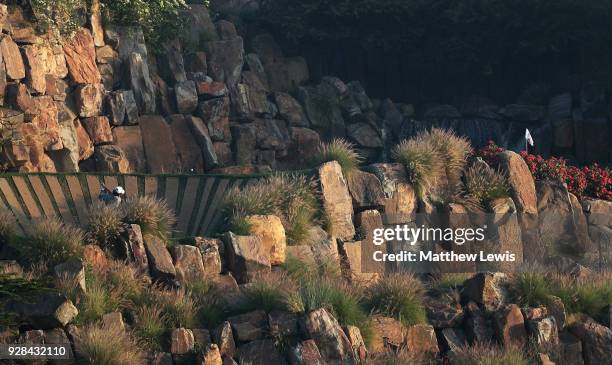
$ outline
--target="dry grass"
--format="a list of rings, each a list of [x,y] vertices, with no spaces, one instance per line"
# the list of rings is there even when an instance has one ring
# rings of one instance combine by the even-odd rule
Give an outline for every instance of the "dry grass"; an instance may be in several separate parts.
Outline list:
[[[148,196],[128,197],[122,206],[124,222],[130,224],[138,224],[142,231],[143,235],[148,234],[156,236],[163,239],[169,238],[176,223],[176,217],[174,213],[168,206],[165,201]]]
[[[166,327],[169,328],[195,328],[198,317],[198,307],[195,301],[186,290],[181,289],[179,290],[157,291],[155,295],[155,302],[162,308],[162,312]]]
[[[443,159],[445,168],[446,175],[448,182],[448,188],[453,192],[459,185],[461,176],[466,165],[467,159],[473,148],[467,138],[458,136],[451,130],[433,128],[428,135],[430,142],[439,153]]]
[[[314,181],[301,175],[278,174],[267,178],[253,182],[241,189],[235,188],[228,191],[225,196],[223,208],[228,224],[228,229],[237,234],[249,234],[250,227],[246,219],[249,215],[275,215],[280,218],[286,233],[288,244],[297,244],[307,239],[310,229],[319,222],[317,218],[319,210]]]
[[[465,199],[475,203],[483,207],[487,207],[490,202],[498,198],[506,197],[510,197],[510,187],[506,177],[502,172],[493,169],[483,164],[476,164],[467,169],[464,176],[464,182],[462,194]]]
[[[272,272],[259,275],[253,281],[242,288],[232,307],[232,311],[240,313],[244,313],[262,309],[268,313],[274,310],[287,310],[287,298],[296,290],[294,282],[284,273],[280,272]]]
[[[45,219],[32,226],[32,230],[24,242],[22,255],[29,260],[33,265],[44,261],[51,267],[74,257],[80,257],[83,249],[84,233],[81,229],[61,222],[54,219]]]
[[[323,142],[319,145],[316,153],[313,159],[316,166],[320,165],[327,162],[336,161],[341,166],[343,175],[347,177],[354,171],[358,170],[363,159],[355,149],[355,145],[343,139],[339,138],[335,139],[328,143]]]
[[[125,225],[123,222],[123,214],[118,209],[99,202],[96,202],[90,210],[88,226],[87,230],[89,235],[93,241],[103,248],[112,247],[117,241],[120,236],[125,230]]]
[[[405,166],[408,174],[408,180],[413,186],[417,195],[420,199],[424,199],[426,194],[435,187],[444,172],[444,166],[441,154],[430,141],[427,134],[421,134],[411,139],[403,141],[394,149],[393,154],[394,159]]]
[[[506,346],[503,348],[490,344],[475,344],[474,346],[466,347],[461,350],[455,360],[455,364],[460,365],[527,365],[531,363],[526,356],[524,350],[516,346]]]
[[[132,364],[136,365],[145,364],[144,354],[132,336],[124,330],[116,326],[103,326],[100,324],[92,324],[85,327],[76,341],[76,347],[80,353],[89,363],[99,365],[119,365]]]
[[[424,293],[424,288],[422,284],[413,274],[406,273],[400,274],[391,274],[382,278],[374,285],[367,290],[367,302],[372,310],[390,316],[394,317],[407,326],[426,322],[426,313],[422,301]]]
[[[8,211],[0,211],[0,246],[9,243],[12,238],[15,234],[15,227],[17,223],[13,214]]]
[[[163,347],[164,337],[168,330],[165,325],[166,321],[162,307],[155,305],[145,305],[136,308],[134,312],[134,322],[132,327],[134,334],[142,345],[150,351],[163,351]]]
[[[384,352],[375,354],[365,361],[365,365],[425,365],[430,363],[423,354],[408,351],[405,349],[400,349],[396,351],[389,349]]]

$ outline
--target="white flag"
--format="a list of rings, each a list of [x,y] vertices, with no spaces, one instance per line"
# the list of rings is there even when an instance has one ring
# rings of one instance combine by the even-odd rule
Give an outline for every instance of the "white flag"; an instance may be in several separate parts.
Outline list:
[[[525,135],[525,139],[527,143],[531,146],[534,146],[534,141],[528,129],[526,129]]]

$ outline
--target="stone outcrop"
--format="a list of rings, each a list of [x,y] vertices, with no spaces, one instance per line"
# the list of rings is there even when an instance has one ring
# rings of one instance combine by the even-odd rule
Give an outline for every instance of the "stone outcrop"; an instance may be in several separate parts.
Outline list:
[[[271,265],[279,265],[284,263],[286,258],[286,241],[285,230],[279,217],[270,215],[266,216],[257,215],[247,217],[247,222],[248,222],[251,235],[257,236],[261,237],[265,250],[269,252]]]
[[[354,364],[355,360],[351,343],[335,318],[328,313],[325,309],[319,309],[307,313],[303,321],[303,326],[308,335],[314,340],[322,356],[328,364]]]
[[[351,240],[355,234],[355,229],[353,223],[353,210],[352,199],[349,193],[346,181],[342,173],[340,165],[337,162],[333,161],[324,164],[319,167],[319,178],[321,185],[323,204],[323,208],[333,230],[333,234],[339,238],[346,240]]]

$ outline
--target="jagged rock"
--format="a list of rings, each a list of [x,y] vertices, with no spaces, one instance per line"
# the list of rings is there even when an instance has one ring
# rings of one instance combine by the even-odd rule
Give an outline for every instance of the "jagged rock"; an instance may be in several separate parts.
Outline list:
[[[124,91],[116,91],[108,94],[106,98],[106,110],[108,114],[109,119],[113,126],[119,126],[123,124],[125,120],[126,112],[126,106],[125,95]]]
[[[564,304],[560,297],[553,296],[549,296],[547,304],[548,313],[554,317],[558,328],[564,328],[566,320],[566,313]]]
[[[56,278],[60,280],[66,280],[71,283],[78,285],[78,288],[84,292],[86,291],[85,271],[85,267],[81,259],[74,258],[67,261],[63,263],[59,264],[54,267],[54,273]]]
[[[24,63],[21,54],[17,45],[9,35],[3,35],[0,39],[0,54],[2,54],[4,62],[6,69],[6,74],[10,79],[15,80],[20,80],[25,78],[26,76]]]
[[[210,17],[210,11],[207,5],[201,4],[188,4],[189,9],[185,11],[182,15],[185,16],[185,24],[188,24],[186,35],[188,44],[202,44],[202,42],[212,40],[218,40],[219,38],[215,26]]]
[[[467,346],[467,341],[465,335],[461,329],[453,328],[446,328],[441,331],[441,337],[442,341],[441,343],[445,348],[446,355],[451,359],[456,357],[460,353],[463,348]]]
[[[63,48],[70,77],[76,84],[98,84],[101,80],[101,76],[97,67],[95,51],[94,40],[88,29],[80,28],[72,38],[63,43]]]
[[[459,326],[463,321],[465,314],[460,305],[454,305],[443,300],[430,299],[425,301],[425,309],[426,309],[429,322],[435,329],[444,328],[451,328]]]
[[[195,244],[199,249],[202,255],[202,259],[205,272],[205,277],[214,277],[219,275],[222,271],[222,261],[221,259],[223,251],[223,242],[218,239],[211,239],[199,237],[195,237]]]
[[[198,96],[208,99],[217,98],[222,97],[228,94],[228,90],[225,84],[221,82],[215,82],[199,81],[195,83]]]
[[[64,329],[60,328],[53,329],[44,331],[44,344],[60,344],[67,345],[67,352],[70,359],[74,359],[74,355],[73,350],[71,346],[71,342],[68,337]],[[67,365],[72,364],[72,360],[52,360],[49,362],[53,365]]]
[[[497,330],[497,334],[502,344],[506,345],[515,344],[521,346],[525,345],[527,341],[527,335],[525,329],[524,319],[519,307],[513,303],[502,308],[495,313],[494,318]]]
[[[218,345],[220,354],[223,356],[233,357],[236,349],[232,330],[231,323],[226,321],[218,327],[214,333],[214,342]]]
[[[274,310],[268,314],[268,324],[270,329],[270,333],[274,336],[281,336],[287,338],[294,336],[298,334],[298,319],[296,315],[291,313],[280,311]]]
[[[309,162],[310,158],[315,154],[317,149],[320,144],[320,137],[318,133],[312,129],[304,128],[292,127],[289,129],[291,138],[291,144],[289,156],[293,158],[298,165],[304,165]]]
[[[571,195],[564,184],[558,183],[537,181],[536,188],[538,199],[538,226],[542,239],[558,247],[564,248],[571,252],[580,253],[584,253],[588,251],[590,244],[588,234],[588,227],[586,218],[582,212],[582,208],[575,197],[573,200]],[[577,205],[572,203],[574,199],[576,200]]]
[[[177,151],[177,157],[180,167],[176,170],[184,173],[189,172],[204,172],[204,163],[200,149],[200,148],[192,133],[190,125],[185,116],[178,114],[167,117],[172,133],[172,138]]]
[[[205,272],[200,251],[197,247],[186,245],[177,245],[172,247],[170,251],[173,259],[176,272],[176,276],[179,281],[186,284],[200,282],[205,276]]]
[[[365,112],[373,109],[373,105],[365,90],[359,81],[350,81],[347,85],[353,99],[354,99],[361,111]]]
[[[340,165],[337,162],[333,161],[321,165],[318,170],[321,186],[323,205],[325,212],[329,218],[334,231],[334,235],[341,239],[346,240],[352,239],[355,234],[355,229],[353,225],[353,209],[352,200],[347,187],[346,181],[342,173]]]
[[[45,65],[50,61],[46,58],[50,52],[46,52],[42,46],[32,45],[23,47],[23,51],[24,59],[27,65],[26,74],[26,84],[35,92],[44,94],[46,90],[46,69]]]
[[[513,197],[516,205],[519,211],[533,214],[537,214],[537,198],[534,180],[523,158],[515,152],[510,151],[506,151],[498,155],[500,162],[500,168],[507,173],[509,183],[513,191]]]
[[[57,154],[53,160],[60,171],[71,172],[78,172],[79,168],[78,164],[80,159],[77,132],[72,116],[71,116],[65,120],[60,121],[59,126],[59,136],[62,142],[64,149],[61,154]]]
[[[172,365],[174,364],[171,353],[157,352],[156,352],[149,355],[147,359],[149,365]]]
[[[154,114],[156,110],[156,99],[155,88],[150,76],[148,66],[144,57],[139,53],[132,53],[129,57],[128,66],[130,78],[129,78],[131,88],[134,92],[135,99],[141,114]]]
[[[493,341],[494,332],[490,321],[484,313],[475,302],[469,302],[466,306],[467,317],[465,321],[465,332],[467,337],[471,344],[478,343],[485,343]]]
[[[231,95],[234,113],[238,119],[250,120],[256,117],[273,117],[276,111],[274,106],[268,99],[269,89],[259,78],[254,72],[248,71],[244,71],[242,75],[242,82],[231,89]]]
[[[149,262],[149,266],[152,276],[157,279],[168,280],[173,280],[176,276],[176,271],[170,254],[167,249],[164,241],[155,236],[149,235],[145,235],[144,240],[145,248]]]
[[[195,342],[193,334],[191,330],[183,328],[177,328],[172,331],[170,340],[171,346],[170,352],[174,355],[181,355],[186,354],[190,352],[194,349]]]
[[[362,338],[361,332],[359,328],[355,326],[347,326],[343,329],[348,338],[351,344],[353,351],[354,357],[357,361],[361,362],[365,362],[368,354],[363,337]]]
[[[146,58],[148,54],[143,31],[141,27],[135,26],[119,26],[111,24],[107,24],[105,28],[105,36],[106,42],[112,46],[118,53],[121,61],[125,62],[129,60],[130,55],[137,53]]]
[[[287,122],[289,126],[300,127],[309,127],[310,123],[302,107],[297,100],[287,93],[279,92],[274,93],[275,102],[279,110],[279,116]]]
[[[379,133],[373,128],[371,124],[367,123],[357,123],[355,124],[351,124],[347,126],[347,134],[350,140],[357,144],[357,146],[368,148],[383,148],[383,142],[381,137]]]
[[[238,342],[245,342],[257,340],[264,338],[267,332],[267,315],[262,309],[244,314],[233,316],[227,319],[231,326],[233,335]]]
[[[257,143],[256,131],[253,124],[239,124],[241,125],[232,126],[231,130],[233,138],[233,147],[237,164],[242,165],[250,165],[253,160],[253,151]]]
[[[215,81],[224,82],[231,88],[235,86],[239,82],[244,62],[244,46],[242,37],[235,36],[235,38],[217,41],[213,40],[205,43],[205,48],[207,52],[208,73]]]
[[[100,84],[85,84],[83,85],[79,85],[75,91],[75,99],[78,112],[79,115],[84,118],[100,115],[104,96],[103,86]]]
[[[209,135],[207,127],[201,119],[193,116],[188,116],[187,119],[194,137],[200,147],[204,161],[205,170],[210,170],[216,168],[219,164],[212,141]]]
[[[128,162],[131,170],[135,172],[146,172],[147,163],[145,157],[141,131],[138,126],[123,126],[121,127],[117,127],[112,129],[114,143],[123,151]]]
[[[75,119],[73,123],[76,131],[77,141],[79,149],[79,160],[85,160],[91,157],[94,153],[94,146],[87,132],[83,127],[81,123],[78,119]]]
[[[373,174],[361,171],[353,171],[347,178],[348,187],[352,198],[354,209],[379,209],[383,207],[385,203],[385,197],[380,180]]]
[[[82,124],[85,129],[90,137],[94,145],[108,144],[113,142],[113,134],[107,117],[103,116],[99,116],[97,117],[93,117],[82,119]]]
[[[125,124],[130,125],[134,125],[138,123],[139,113],[137,104],[135,98],[134,92],[131,89],[122,91],[125,104]]]
[[[124,152],[118,146],[112,145],[95,146],[94,157],[97,171],[104,172],[109,172],[126,173],[130,172],[130,165]]]
[[[46,90],[46,94],[50,96],[55,101],[61,102],[65,102],[69,91],[69,87],[67,82],[52,75],[45,75]]]
[[[559,365],[584,365],[585,363],[583,356],[583,347],[582,342],[568,331],[564,331],[559,334]]]
[[[527,327],[529,334],[534,340],[539,350],[545,352],[553,346],[557,346],[559,342],[558,333],[558,328],[554,317],[551,316],[543,318],[535,319],[527,321]]]
[[[506,302],[507,296],[507,292],[504,286],[506,281],[506,276],[502,273],[478,273],[471,278],[465,281],[463,285],[462,300],[466,302],[471,301],[482,304],[487,311],[493,312],[497,310]]]
[[[187,73],[187,79],[193,80],[197,82],[200,81],[204,81],[206,78],[208,66],[207,65],[207,57],[205,52],[197,51],[185,55],[185,69]]]
[[[346,279],[353,283],[359,283],[365,285],[373,283],[379,276],[375,273],[382,272],[375,267],[374,269],[369,268],[363,272],[362,271],[363,265],[374,266],[369,262],[362,262],[366,259],[362,258],[362,250],[367,249],[361,247],[365,244],[360,241],[354,242],[342,242],[339,246],[339,252],[341,257],[343,273]]]
[[[491,213],[488,217],[488,221],[487,226],[491,228],[487,232],[486,242],[483,244],[488,245],[487,252],[492,253],[504,253],[508,252],[515,255],[515,260],[511,262],[500,262],[495,264],[496,269],[500,271],[511,271],[517,268],[523,261],[523,250],[522,233],[517,214],[517,211],[513,200],[509,198],[499,198],[491,202],[489,208]],[[461,219],[461,212],[454,215]],[[486,262],[483,266],[486,267]]]
[[[286,241],[285,230],[280,219],[276,216],[272,215],[255,215],[246,217],[250,228],[250,234],[256,236],[260,236],[265,250],[269,252],[270,258],[269,260],[271,265],[279,265],[284,263],[286,258],[286,249],[287,243]]]
[[[291,349],[290,355],[290,361],[291,365],[323,365],[325,364],[317,346],[314,340],[307,340],[298,343],[295,347]]]
[[[9,309],[15,312],[23,322],[27,323],[35,329],[51,329],[65,326],[73,320],[78,313],[77,308],[62,294],[51,292],[40,292],[25,300],[15,299],[9,305]]]
[[[256,130],[257,142],[257,146],[262,149],[267,150],[283,151],[287,149],[289,142],[289,133],[283,122],[279,120],[263,119],[257,119],[254,124]]]
[[[261,272],[265,272],[270,270],[270,258],[269,251],[262,245],[263,239],[258,236],[238,236],[229,232],[223,237],[227,248],[228,266],[239,283],[249,282],[256,275]]]
[[[308,81],[310,76],[308,66],[306,60],[302,57],[292,57],[279,62],[277,62],[266,64],[266,69],[271,91],[287,92],[291,91]]]
[[[163,53],[162,51],[157,57],[157,62],[160,73],[162,77],[172,84],[181,83],[187,81],[183,56],[181,46],[179,39],[175,39],[168,42],[162,46]]]
[[[230,131],[230,123],[229,119],[230,111],[229,109],[230,105],[230,101],[228,97],[223,97],[215,99],[201,102],[198,108],[197,115],[206,123],[211,140],[216,141],[231,141],[232,135]]]
[[[94,270],[100,272],[104,272],[108,267],[108,261],[104,252],[99,246],[95,245],[85,245],[83,251],[83,260]]]
[[[141,116],[139,121],[148,169],[152,173],[168,173],[175,172],[177,167],[177,158],[176,148],[172,139],[172,131],[170,127],[163,117],[159,116],[150,115],[148,116]]]
[[[148,260],[145,248],[141,227],[136,224],[128,224],[125,229],[120,238],[120,240],[123,244],[126,250],[125,255],[131,262],[133,262],[135,267],[144,273],[148,271]]]
[[[384,351],[385,347],[390,346],[397,349],[404,345],[405,339],[405,329],[399,321],[393,318],[379,315],[374,315],[372,318],[372,332],[371,351],[375,353]]]
[[[312,129],[322,132],[327,138],[340,137],[346,136],[345,123],[342,114],[337,102],[338,98],[335,92],[326,87],[322,84],[317,87],[299,87],[296,92],[296,96],[303,106],[310,121]]]
[[[216,155],[218,159],[219,167],[229,166],[233,164],[233,156],[230,143],[220,142],[214,142],[213,147]]]
[[[0,30],[2,30],[4,28],[9,12],[7,5],[3,4],[0,4]]]
[[[254,365],[258,365],[277,364],[282,365],[286,364],[285,360],[276,348],[273,340],[256,340],[241,346],[237,349],[236,358],[239,363],[248,363]]]
[[[402,164],[390,163],[371,164],[367,170],[374,174],[382,184],[382,188],[384,195],[384,220],[386,224],[402,224],[412,220],[417,208],[417,198],[414,189],[407,181],[407,176],[405,168]]]
[[[303,320],[303,327],[308,336],[314,340],[322,356],[327,364],[355,364],[355,359],[353,353],[351,344],[348,338],[340,326],[337,320],[326,310],[322,308],[310,312],[306,314]]]
[[[573,323],[569,328],[569,332],[581,340],[584,360],[585,365],[606,364],[612,355],[612,330],[590,319]]]
[[[112,328],[117,328],[123,331],[125,330],[125,324],[121,312],[110,312],[112,313],[107,313],[102,316],[102,321],[101,319],[102,325],[103,327]]]
[[[407,328],[405,336],[406,340],[406,347],[408,351],[415,353],[425,353],[429,356],[435,356],[439,353],[439,349],[434,329],[432,326],[424,324],[419,324]]]
[[[209,344],[204,348],[198,356],[198,364],[205,365],[222,365],[222,358],[220,354],[218,346],[215,344]]]
[[[175,85],[175,89],[174,90],[176,99],[177,109],[179,113],[184,114],[190,114],[195,111],[198,105],[198,97],[195,82],[188,80],[187,81],[179,82]]]

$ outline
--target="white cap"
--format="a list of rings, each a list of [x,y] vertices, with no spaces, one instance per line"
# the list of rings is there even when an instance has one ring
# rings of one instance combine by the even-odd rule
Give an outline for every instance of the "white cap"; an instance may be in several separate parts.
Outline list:
[[[113,191],[114,193],[122,195],[125,194],[125,190],[121,186],[117,186]]]

